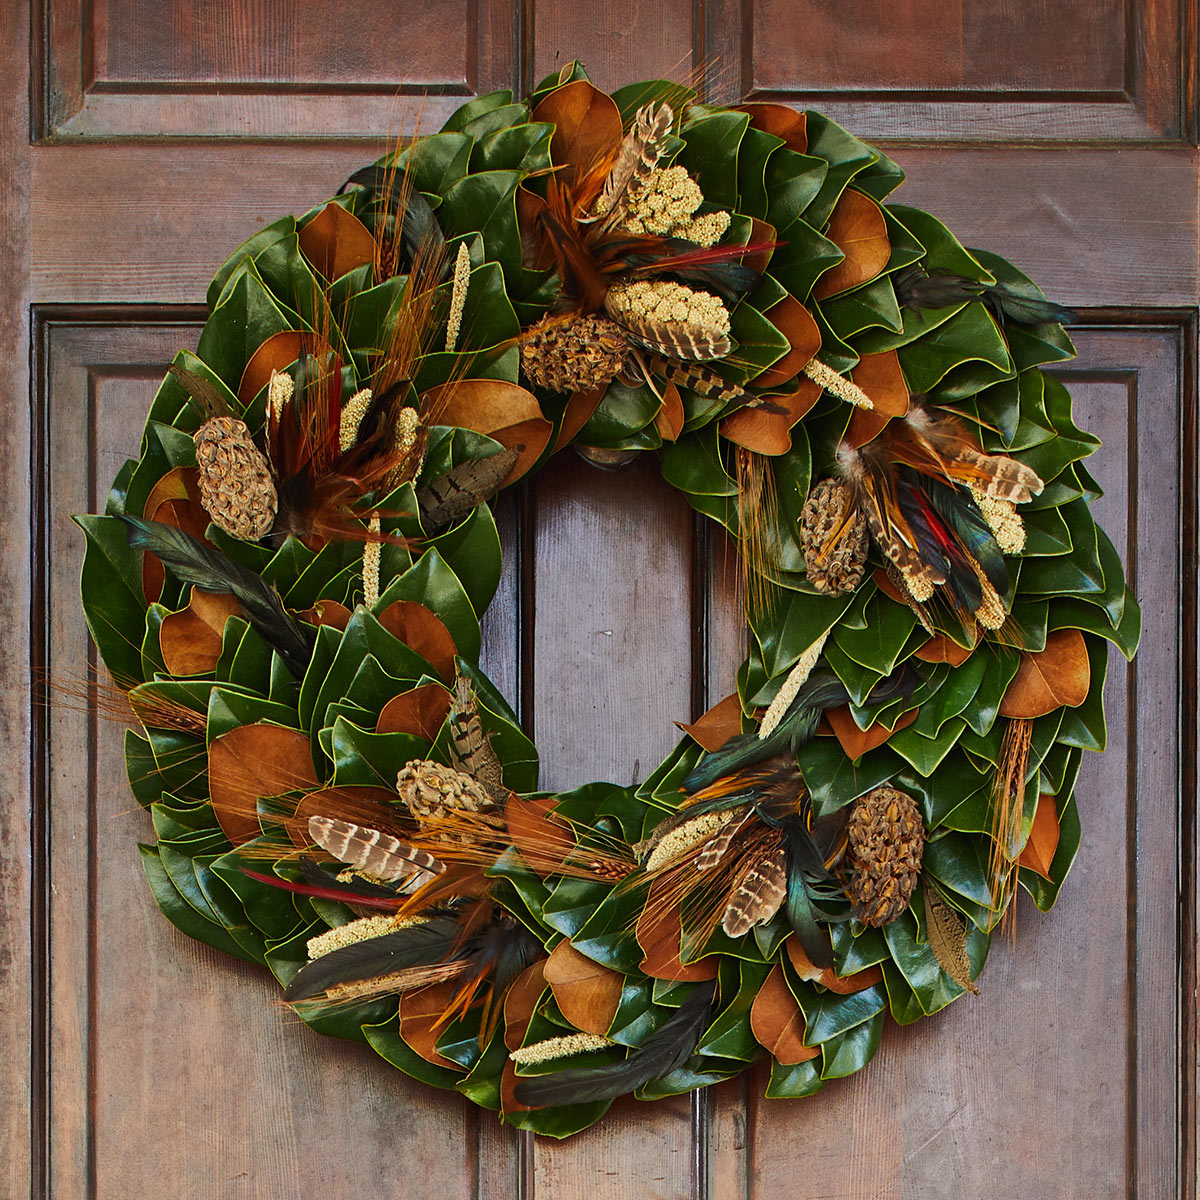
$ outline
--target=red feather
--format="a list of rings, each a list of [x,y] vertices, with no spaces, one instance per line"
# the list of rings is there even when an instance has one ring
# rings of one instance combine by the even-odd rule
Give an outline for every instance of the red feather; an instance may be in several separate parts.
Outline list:
[[[404,901],[399,898],[393,900],[388,898],[364,896],[343,889],[322,887],[297,883],[272,875],[263,874],[241,867],[243,874],[252,879],[295,894],[343,902],[349,904],[395,912]]]

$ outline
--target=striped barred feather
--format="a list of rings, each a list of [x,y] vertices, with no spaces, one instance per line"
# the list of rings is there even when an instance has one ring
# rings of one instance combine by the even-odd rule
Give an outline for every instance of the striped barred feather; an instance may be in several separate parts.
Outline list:
[[[754,864],[734,891],[727,905],[722,922],[723,932],[732,937],[741,937],[754,926],[771,920],[779,909],[787,891],[786,854],[783,845],[778,845]]]
[[[387,882],[405,882],[407,890],[414,890],[445,869],[444,865],[427,853],[407,845],[380,831],[342,820],[321,816],[311,816],[308,823],[309,834],[315,843],[338,860],[375,879]]]
[[[704,361],[722,358],[730,353],[733,344],[726,334],[712,334],[694,325],[674,322],[654,321],[622,314],[610,314],[635,341],[652,352],[664,357],[690,361]]]

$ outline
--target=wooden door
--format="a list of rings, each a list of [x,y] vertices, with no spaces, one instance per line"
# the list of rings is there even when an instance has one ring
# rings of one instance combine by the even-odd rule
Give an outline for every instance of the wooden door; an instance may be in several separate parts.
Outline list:
[[[232,1197],[713,1198],[1160,1197],[1195,1194],[1197,206],[1196,7],[1192,0],[857,0],[613,0],[602,7],[556,0],[404,0],[390,4],[223,0],[0,0],[0,346],[5,690],[0,695],[0,921],[2,927],[0,1193],[14,1197]],[[1051,917],[1023,910],[1014,946],[996,942],[979,997],[909,1029],[889,1028],[874,1064],[807,1101],[765,1101],[756,1075],[664,1104],[620,1104],[599,1127],[561,1145],[514,1134],[457,1098],[410,1082],[358,1047],[316,1037],[281,1008],[269,979],[180,936],[153,910],[133,843],[152,834],[124,784],[119,732],[78,706],[41,704],[49,687],[85,682],[89,655],[76,592],[81,541],[67,514],[96,508],[119,462],[131,451],[163,362],[198,335],[205,284],[228,250],[260,224],[323,199],[398,130],[435,127],[462,99],[500,86],[523,88],[578,55],[602,87],[710,64],[712,99],[748,94],[823,110],[888,150],[910,175],[900,199],[936,212],[968,243],[1004,253],[1079,313],[1079,359],[1065,367],[1081,423],[1106,439],[1093,470],[1108,491],[1097,513],[1125,557],[1147,621],[1140,658],[1109,676],[1109,753],[1087,761],[1078,791],[1087,835],[1072,880]],[[503,509],[509,575],[486,625],[487,667],[538,738],[546,786],[644,776],[672,741],[672,726],[728,690],[741,649],[720,552],[647,460],[614,477],[558,461]]]

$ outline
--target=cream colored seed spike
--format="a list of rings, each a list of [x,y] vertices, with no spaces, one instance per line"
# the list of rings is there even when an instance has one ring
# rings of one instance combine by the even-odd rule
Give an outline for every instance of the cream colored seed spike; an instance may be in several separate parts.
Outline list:
[[[795,698],[799,690],[807,680],[820,657],[829,634],[828,629],[811,645],[805,650],[789,674],[780,690],[768,708],[760,725],[758,736],[760,740],[768,737],[774,731]]]
[[[428,918],[418,917],[398,917],[387,913],[362,918],[334,928],[307,941],[308,959],[313,960],[346,946],[394,932],[400,929],[423,923]]]
[[[646,872],[654,872],[686,854],[689,850],[710,840],[735,814],[730,811],[702,813],[667,833],[652,849],[645,863]]]
[[[283,409],[294,393],[294,380],[288,374],[273,370],[268,385],[268,404],[273,415],[278,419],[282,414]]]
[[[707,292],[696,291],[682,284],[668,280],[641,280],[611,288],[605,302],[610,315],[619,320],[624,317],[631,319],[691,326],[711,337],[728,335],[730,331],[730,315],[720,298]]]
[[[873,402],[865,392],[850,380],[814,357],[804,368],[804,373],[824,390],[853,405],[869,410],[874,408]]]
[[[372,401],[372,389],[362,389],[353,395],[342,407],[339,430],[339,450],[344,453],[356,444],[360,427]]]
[[[970,490],[976,504],[992,532],[1002,552],[1007,555],[1020,554],[1024,549],[1026,537],[1024,523],[1013,502],[988,496],[982,488],[972,485]]]
[[[364,603],[367,607],[372,607],[378,602],[380,593],[380,574],[382,543],[375,540],[365,542],[363,550],[363,569]],[[367,527],[372,534],[381,533],[381,524],[379,516],[372,516]]]
[[[456,346],[468,291],[471,267],[469,251],[465,242],[461,242],[458,248],[454,271],[450,311],[448,317],[445,348],[447,352],[453,352]]]
[[[540,1063],[609,1047],[616,1044],[605,1037],[588,1033],[578,1033],[549,1039],[522,1047],[510,1052],[509,1058],[512,1062],[520,1064]]]

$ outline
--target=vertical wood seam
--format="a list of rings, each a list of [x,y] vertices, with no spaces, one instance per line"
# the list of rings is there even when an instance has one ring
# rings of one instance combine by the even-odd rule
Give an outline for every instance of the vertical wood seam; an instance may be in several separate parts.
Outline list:
[[[691,720],[695,721],[707,709],[709,702],[708,674],[710,663],[710,640],[711,538],[706,517],[692,509],[691,514],[691,539],[689,573],[690,607],[690,660]],[[710,1176],[708,1165],[710,1139],[711,1103],[707,1088],[693,1090],[691,1098],[691,1110],[693,1197],[697,1200],[709,1200]]]
[[[1181,757],[1178,841],[1180,860],[1179,902],[1177,912],[1178,987],[1176,993],[1180,999],[1176,1043],[1178,1066],[1177,1177],[1180,1196],[1195,1196],[1197,1187],[1196,1166],[1196,1031],[1196,944],[1197,922],[1196,898],[1197,812],[1197,726],[1200,703],[1197,693],[1197,579],[1198,557],[1197,532],[1198,431],[1197,394],[1197,313],[1195,309],[1180,325],[1180,386],[1182,401],[1180,440],[1181,598]]]
[[[1139,912],[1137,898],[1139,873],[1138,850],[1140,831],[1138,799],[1138,668],[1126,667],[1126,858],[1129,874],[1127,882],[1127,927],[1126,944],[1128,1005],[1126,1080],[1126,1155],[1127,1190],[1131,1200],[1136,1200],[1138,1190],[1140,1083],[1139,1041],[1138,928]],[[1126,485],[1129,502],[1126,514],[1126,581],[1133,594],[1137,595],[1139,495],[1138,454],[1138,408],[1140,394],[1138,374],[1130,373],[1127,384]]]
[[[49,1169],[49,1074],[50,1070],[49,997],[50,959],[48,897],[49,848],[46,791],[50,774],[46,695],[46,655],[49,642],[49,617],[45,602],[47,585],[47,558],[41,541],[47,526],[47,391],[48,330],[34,309],[30,350],[30,514],[29,518],[30,588],[29,640],[30,737],[31,745],[29,813],[30,895],[30,1173],[31,1197],[48,1195]]]

